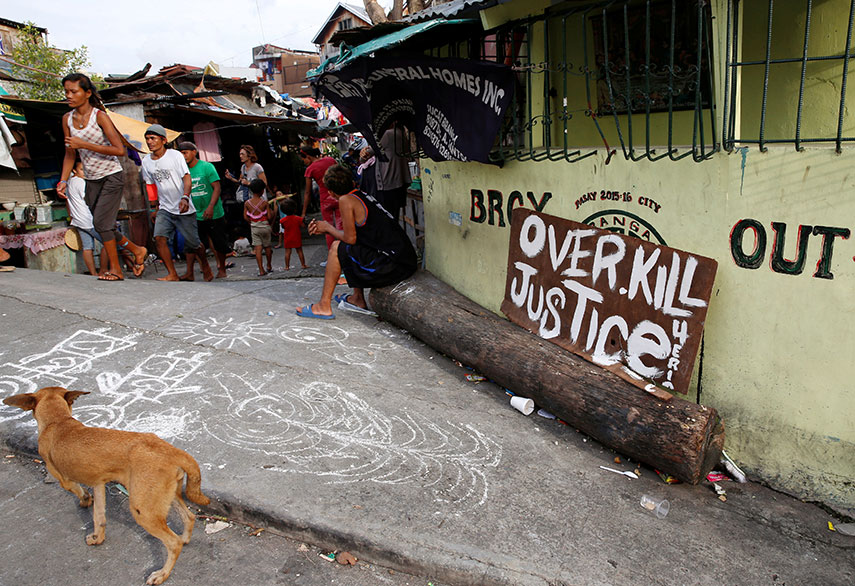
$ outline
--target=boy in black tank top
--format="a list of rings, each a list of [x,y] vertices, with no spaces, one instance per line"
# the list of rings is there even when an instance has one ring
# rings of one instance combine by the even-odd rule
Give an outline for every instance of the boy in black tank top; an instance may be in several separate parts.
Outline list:
[[[298,316],[322,319],[335,319],[332,310],[333,295],[339,276],[343,272],[353,290],[353,294],[336,297],[363,309],[368,308],[363,291],[368,287],[382,287],[395,284],[411,276],[417,269],[416,254],[410,241],[403,229],[387,210],[381,206],[373,196],[367,195],[355,189],[350,171],[342,165],[334,165],[326,171],[323,180],[330,193],[338,199],[344,230],[338,230],[326,221],[312,221],[308,228],[310,234],[329,234],[335,239],[329,251],[321,298],[318,303],[295,309]]]

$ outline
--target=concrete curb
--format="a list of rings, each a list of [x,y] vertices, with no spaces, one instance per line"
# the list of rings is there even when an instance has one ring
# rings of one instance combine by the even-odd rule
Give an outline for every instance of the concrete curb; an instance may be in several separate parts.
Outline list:
[[[211,504],[206,507],[193,506],[206,513],[225,517],[231,520],[257,527],[272,528],[286,537],[304,542],[324,549],[349,551],[359,558],[401,572],[462,586],[511,586],[515,585],[560,586],[564,584],[543,576],[535,576],[521,568],[509,575],[508,560],[479,559],[490,552],[480,551],[481,556],[475,557],[476,552],[459,552],[459,557],[453,559],[441,552],[432,551],[427,544],[422,544],[423,550],[409,551],[401,544],[397,550],[379,540],[371,539],[295,516],[285,514],[252,504],[242,503],[241,499],[229,493],[210,489],[203,486],[203,490],[211,499]],[[12,451],[26,457],[39,458],[36,440],[29,434],[22,433],[6,437],[5,444]]]
[[[242,503],[232,495],[216,491],[205,491],[213,500],[207,508],[216,514],[257,527],[269,527],[291,539],[300,540],[321,548],[348,551],[360,559],[367,559],[376,564],[402,572],[460,586],[564,586],[565,582],[529,573],[523,568],[512,568],[513,559],[481,559],[491,554],[483,550],[459,551],[457,557],[449,557],[448,552],[435,551],[426,544],[420,544],[422,548],[414,552],[401,542],[394,547],[380,539],[376,540],[297,517]]]

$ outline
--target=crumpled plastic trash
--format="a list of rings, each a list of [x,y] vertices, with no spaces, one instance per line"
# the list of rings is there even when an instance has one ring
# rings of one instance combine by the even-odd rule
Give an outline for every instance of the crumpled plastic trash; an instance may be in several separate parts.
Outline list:
[[[732,477],[739,483],[747,483],[746,475],[726,453],[723,449],[721,455],[721,463]]]
[[[230,525],[229,523],[222,521],[218,520],[214,522],[206,524],[205,529],[206,534],[213,534],[223,530],[229,527]]]

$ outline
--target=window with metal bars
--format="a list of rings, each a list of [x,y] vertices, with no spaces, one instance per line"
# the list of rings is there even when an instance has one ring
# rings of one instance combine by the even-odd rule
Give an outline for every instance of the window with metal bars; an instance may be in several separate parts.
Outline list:
[[[833,144],[839,153],[844,144],[855,140],[855,114],[849,112],[846,104],[848,75],[852,51],[853,21],[855,17],[855,0],[753,0],[749,2],[731,0],[727,3],[726,26],[726,57],[723,144],[728,151],[739,145],[758,145],[764,151],[769,144],[792,144],[799,151],[808,143]]]
[[[572,1],[552,8],[543,14],[487,31],[481,38],[462,40],[430,51],[431,55],[481,59],[508,64],[518,73],[514,97],[492,155],[497,160],[560,160],[575,162],[594,154],[597,148],[606,148],[610,157],[619,150],[629,160],[679,159],[690,156],[697,161],[705,160],[718,150],[714,102],[709,2],[705,0],[614,0],[587,3]]]

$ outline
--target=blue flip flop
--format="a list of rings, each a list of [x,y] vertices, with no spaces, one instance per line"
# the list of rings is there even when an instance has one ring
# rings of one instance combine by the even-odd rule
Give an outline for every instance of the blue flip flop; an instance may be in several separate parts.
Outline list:
[[[333,299],[337,304],[342,302],[343,301],[347,302],[347,297],[349,297],[349,293],[341,293],[339,294],[334,296]]]
[[[295,311],[296,314],[301,317],[320,319],[327,320],[335,319],[335,315],[329,315],[315,314],[312,310],[311,305],[307,305]]]

